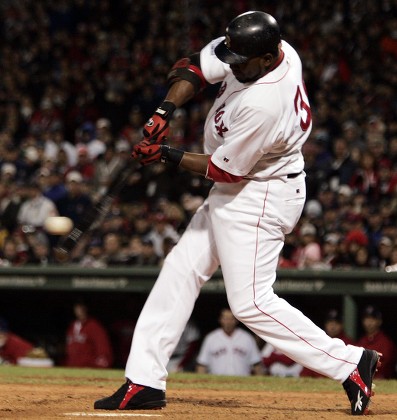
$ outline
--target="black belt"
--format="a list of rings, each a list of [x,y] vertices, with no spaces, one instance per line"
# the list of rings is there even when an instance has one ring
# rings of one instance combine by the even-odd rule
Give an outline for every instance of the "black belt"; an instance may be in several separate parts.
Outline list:
[[[295,173],[289,174],[288,173],[287,178],[291,179],[295,178],[301,174],[303,172],[298,172],[300,173]]]

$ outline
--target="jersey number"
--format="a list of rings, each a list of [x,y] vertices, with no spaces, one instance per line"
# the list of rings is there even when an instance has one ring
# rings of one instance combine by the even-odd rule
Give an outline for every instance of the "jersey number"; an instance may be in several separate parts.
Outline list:
[[[301,118],[300,121],[300,126],[303,131],[307,131],[311,123],[312,118],[311,114],[311,110],[310,107],[304,100],[299,86],[297,86],[297,89],[294,101],[295,109],[296,114],[300,113],[302,110],[306,111],[306,119]]]

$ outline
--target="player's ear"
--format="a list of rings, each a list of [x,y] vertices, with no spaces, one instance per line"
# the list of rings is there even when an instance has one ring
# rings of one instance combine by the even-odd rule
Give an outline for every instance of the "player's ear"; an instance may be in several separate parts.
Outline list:
[[[266,54],[260,57],[259,56],[260,62],[260,64],[263,69],[268,69],[273,63],[275,59],[275,57],[274,55],[270,53],[266,53]]]

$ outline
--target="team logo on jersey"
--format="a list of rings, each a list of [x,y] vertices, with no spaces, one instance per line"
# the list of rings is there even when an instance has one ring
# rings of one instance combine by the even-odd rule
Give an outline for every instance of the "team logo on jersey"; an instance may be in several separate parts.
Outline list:
[[[227,84],[226,82],[223,82],[217,94],[217,98],[219,98],[224,92],[226,90]]]
[[[147,121],[146,125],[149,127],[150,127],[154,125],[154,122],[152,118],[151,118]]]
[[[223,157],[223,161],[227,163],[228,161],[229,163],[229,157],[228,159],[225,155],[225,157]]]
[[[215,123],[215,128],[219,136],[224,137],[224,133],[228,131],[228,128],[227,128],[222,120],[222,118],[225,112],[223,108],[224,108],[226,104],[224,102],[216,111],[214,119]]]

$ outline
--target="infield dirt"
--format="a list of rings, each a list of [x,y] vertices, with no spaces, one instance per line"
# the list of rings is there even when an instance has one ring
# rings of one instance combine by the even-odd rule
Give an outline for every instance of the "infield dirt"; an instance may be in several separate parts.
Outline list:
[[[120,419],[143,418],[183,420],[192,420],[275,419],[335,419],[350,418],[347,399],[343,391],[337,392],[277,392],[261,391],[213,390],[174,388],[167,391],[167,408],[160,410],[132,411],[101,411],[93,409],[93,402],[97,399],[109,395],[115,391],[113,384],[108,386],[98,385],[94,378],[91,385],[87,385],[87,378],[84,378],[85,385],[29,384],[0,384],[0,419],[10,420],[67,419],[89,418],[96,419]],[[375,395],[372,402],[370,419],[397,419],[397,395]]]

